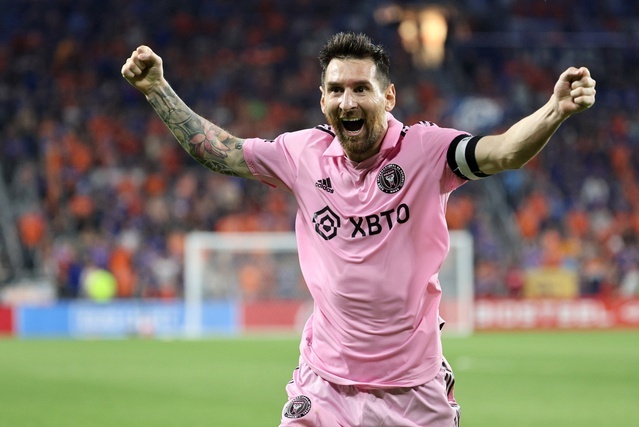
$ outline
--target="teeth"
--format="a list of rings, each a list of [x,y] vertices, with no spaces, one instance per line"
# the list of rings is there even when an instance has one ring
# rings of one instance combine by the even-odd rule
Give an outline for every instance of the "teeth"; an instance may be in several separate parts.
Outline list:
[[[364,120],[360,118],[348,117],[346,117],[340,120],[342,120],[342,125],[346,131],[351,132],[358,132],[363,128],[364,124]]]

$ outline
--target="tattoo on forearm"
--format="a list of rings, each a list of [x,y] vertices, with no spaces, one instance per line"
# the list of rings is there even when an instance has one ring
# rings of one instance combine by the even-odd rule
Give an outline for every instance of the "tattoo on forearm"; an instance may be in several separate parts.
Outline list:
[[[175,93],[169,86],[152,93],[148,97],[148,101],[176,138],[180,145],[196,160],[213,171],[227,175],[240,176],[237,170],[246,166],[243,156],[239,156],[239,161],[235,160],[237,164],[232,164],[229,155],[232,150],[242,150],[243,140],[231,135],[219,127],[202,118],[191,110]]]

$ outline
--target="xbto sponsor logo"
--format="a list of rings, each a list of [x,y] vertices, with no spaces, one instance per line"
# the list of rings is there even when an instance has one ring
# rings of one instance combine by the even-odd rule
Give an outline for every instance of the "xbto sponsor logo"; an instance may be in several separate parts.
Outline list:
[[[314,213],[313,221],[317,233],[326,240],[329,240],[333,238],[337,235],[337,231],[340,226],[341,222],[340,218],[327,206]]]
[[[386,225],[389,231],[392,229],[394,224],[402,224],[408,221],[410,217],[409,207],[405,204],[400,204],[397,209],[392,209],[375,214],[368,215],[364,217],[353,217],[349,218],[350,223],[355,227],[351,235],[351,239],[359,236],[364,237],[379,234],[383,231]]]
[[[400,204],[396,209],[392,209],[360,217],[349,217],[347,222],[353,226],[353,230],[350,235],[351,238],[372,236],[382,233],[385,229],[390,230],[397,224],[402,224],[407,222],[410,217],[410,211],[408,205],[404,204]],[[313,222],[315,225],[315,231],[325,240],[329,240],[337,236],[339,230],[342,222],[340,217],[336,214],[327,206],[314,213]]]

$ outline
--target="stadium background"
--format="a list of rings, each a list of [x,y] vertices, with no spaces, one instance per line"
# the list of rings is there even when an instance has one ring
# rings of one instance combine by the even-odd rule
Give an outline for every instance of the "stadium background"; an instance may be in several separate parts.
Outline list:
[[[123,62],[138,44],[148,44],[163,56],[167,78],[187,103],[238,136],[268,136],[325,122],[319,108],[317,50],[329,34],[342,30],[364,31],[386,46],[392,56],[392,73],[399,92],[395,115],[406,123],[427,120],[479,134],[500,131],[545,102],[559,73],[570,65],[587,65],[598,82],[597,106],[564,124],[549,146],[525,168],[465,186],[452,196],[447,216],[450,228],[470,230],[475,240],[475,295],[480,298],[546,296],[618,298],[636,297],[639,287],[639,190],[636,148],[639,140],[637,63],[639,59],[639,6],[633,1],[470,1],[436,2],[247,1],[242,3],[227,1],[40,1],[0,2],[0,156],[0,290],[5,307],[43,298],[42,288],[50,285],[48,298],[71,300],[88,297],[82,286],[89,270],[102,269],[114,276],[117,299],[179,300],[183,293],[184,236],[187,231],[291,231],[294,208],[291,197],[258,184],[212,174],[185,155],[142,97],[118,73]],[[244,296],[251,300],[277,297],[277,287],[261,286],[249,273]],[[630,324],[637,321],[637,308],[632,306]]]
[[[69,313],[97,307],[82,287],[89,271],[107,272],[116,284],[116,300],[109,321],[130,315],[126,308],[141,301],[148,307],[179,307],[183,295],[183,241],[188,231],[291,231],[294,206],[287,196],[258,184],[210,174],[181,151],[144,99],[119,76],[120,67],[137,44],[147,43],[164,58],[166,74],[180,96],[197,111],[240,136],[269,136],[325,122],[319,108],[317,49],[331,33],[341,30],[364,31],[388,48],[399,96],[395,115],[407,124],[423,119],[477,133],[499,131],[545,102],[559,73],[570,65],[588,65],[598,83],[595,108],[566,122],[544,152],[525,168],[465,186],[452,195],[447,217],[451,229],[469,230],[475,241],[475,283],[480,329],[546,329],[542,332],[510,333],[482,331],[464,339],[444,339],[444,348],[456,371],[466,426],[573,426],[638,425],[635,394],[639,382],[637,337],[639,272],[638,101],[639,3],[632,0],[515,0],[403,1],[187,0],[0,0],[0,335],[52,337],[82,335],[68,326]],[[0,410],[3,426],[75,426],[276,425],[284,396],[283,388],[297,359],[297,336],[236,336],[232,326],[225,338],[196,341],[131,339],[115,340],[1,339],[0,349]],[[263,287],[250,270],[241,289],[244,302],[254,307],[279,295],[277,287]],[[238,315],[225,306],[212,308],[227,319]],[[170,324],[176,313],[164,310],[158,316]],[[30,319],[30,328],[24,329],[22,315]],[[588,330],[557,332],[557,328]]]

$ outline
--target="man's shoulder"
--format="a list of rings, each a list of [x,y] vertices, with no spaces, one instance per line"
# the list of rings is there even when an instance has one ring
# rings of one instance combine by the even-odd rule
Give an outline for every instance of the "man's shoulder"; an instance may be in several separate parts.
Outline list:
[[[426,140],[439,139],[450,139],[452,140],[455,135],[463,132],[452,128],[442,127],[432,121],[422,120],[410,125],[404,126],[402,133],[403,137],[410,139],[413,138],[425,138]]]
[[[406,134],[410,131],[417,133],[418,132],[422,132],[435,131],[441,128],[435,123],[431,121],[423,120],[415,123],[411,125],[405,125],[403,128],[402,133]]]
[[[435,123],[431,121],[426,120],[423,120],[419,121],[415,124],[417,125],[424,128],[439,128],[439,126]]]
[[[312,130],[315,131],[319,131],[325,135],[321,135],[325,137],[329,137],[332,139],[336,136],[333,130],[332,126],[331,126],[327,124],[316,125]]]
[[[282,135],[287,142],[291,143],[296,143],[300,142],[306,143],[313,142],[326,141],[330,143],[336,136],[331,126],[327,124],[322,124],[316,126],[295,131],[288,132]]]

